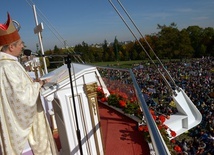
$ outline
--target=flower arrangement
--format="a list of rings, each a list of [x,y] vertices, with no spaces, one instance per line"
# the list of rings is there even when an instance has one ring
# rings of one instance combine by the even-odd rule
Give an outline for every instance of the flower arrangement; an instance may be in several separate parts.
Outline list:
[[[170,116],[166,116],[162,114],[157,115],[153,109],[150,109],[150,112],[157,125],[158,128],[165,142],[169,142],[171,137],[172,138],[176,136],[176,135],[175,131],[171,130],[169,127],[164,124],[164,123],[167,118],[168,120]],[[140,123],[139,122],[138,130],[143,132],[145,139],[149,142],[151,142],[151,139],[149,134],[148,127],[145,120],[141,120],[143,121]]]
[[[109,90],[110,94],[107,98],[103,90],[100,86],[98,87],[97,88],[97,98],[102,102],[107,102],[109,106],[110,105],[117,108],[121,109],[124,113],[128,114],[133,115],[141,119],[142,119],[142,112],[140,110],[137,98],[134,96],[128,97],[126,94],[126,93],[116,90]]]
[[[108,104],[115,107],[120,108],[123,112],[127,114],[134,115],[137,117],[142,118],[142,114],[140,110],[138,102],[136,97],[132,96],[130,100],[127,95],[125,93],[117,91],[112,91],[114,90],[110,91],[110,94],[107,99]]]
[[[129,114],[134,115],[139,118],[142,119],[142,122],[140,122],[138,127],[139,131],[142,131],[146,140],[151,141],[147,126],[145,120],[143,120],[142,111],[141,111],[136,97],[133,96],[131,99],[128,99],[128,96],[124,93],[118,91],[112,90],[111,89],[110,94],[107,98],[105,95],[102,88],[100,87],[97,88],[97,93],[98,99],[99,99],[103,102],[108,102],[109,105],[119,108],[125,113]],[[152,109],[150,109],[150,112],[158,127],[158,128],[162,135],[165,141],[169,141],[169,139],[175,137],[176,135],[176,133],[167,126],[164,124],[165,120],[170,118],[170,116],[162,114],[156,114],[156,112]]]
[[[175,153],[180,151],[179,150],[178,146],[174,147],[171,145],[174,137],[176,137],[176,132],[172,130],[166,125],[164,124],[165,120],[170,118],[170,116],[167,116],[163,114],[156,114],[154,110],[152,109],[150,109],[150,112],[152,116],[155,121],[158,128],[167,146],[168,147],[171,154],[177,154]],[[143,121],[138,125],[138,130],[141,131],[146,141],[150,143],[151,142],[151,138],[149,132],[148,127],[145,120],[141,120]]]
[[[106,95],[105,95],[103,90],[102,87],[98,86],[97,89],[97,98],[103,102],[106,102],[107,100]]]
[[[103,102],[107,102],[110,105],[121,109],[124,113],[134,115],[143,121],[138,124],[138,130],[141,131],[144,136],[144,137],[147,142],[151,142],[151,138],[149,132],[147,124],[146,126],[146,122],[143,118],[143,114],[139,106],[137,98],[135,96],[129,97],[124,93],[116,90],[109,90],[110,94],[107,98],[105,95],[101,87],[98,87],[97,90],[97,95],[99,100]],[[157,125],[158,128],[164,140],[168,147],[171,147],[170,143],[170,139],[171,139],[176,136],[176,132],[172,130],[167,126],[164,124],[165,120],[170,118],[170,116],[168,115],[161,114],[157,114],[154,110],[150,108],[150,112]],[[176,150],[179,148],[171,148],[171,150],[176,149]]]

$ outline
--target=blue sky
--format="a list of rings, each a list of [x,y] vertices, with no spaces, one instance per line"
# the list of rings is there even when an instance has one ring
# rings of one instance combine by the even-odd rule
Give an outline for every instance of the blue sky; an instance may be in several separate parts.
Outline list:
[[[72,46],[83,42],[84,41],[89,44],[98,43],[103,43],[105,39],[109,42],[113,41],[116,36],[119,41],[135,40],[134,38],[120,18],[114,10],[108,0],[29,0],[1,0],[0,18],[0,22],[3,23],[6,21],[6,13],[9,12],[12,18],[21,24],[20,34],[27,47],[33,51],[36,51],[36,45],[38,42],[38,36],[34,34],[35,21],[32,6],[30,5],[35,4],[38,17],[38,21],[44,23],[44,29],[42,33],[44,50],[53,49],[56,44],[59,48],[63,46],[63,41],[66,40],[68,46]],[[188,26],[197,25],[203,28],[210,27],[214,27],[214,0],[179,0],[175,1],[171,0],[120,0],[133,19],[140,30],[145,35],[154,33],[159,31],[157,28],[157,24],[164,25],[169,25],[173,22],[177,24],[178,29],[187,28]],[[121,10],[121,13],[130,25],[130,23]],[[111,0],[116,4],[117,4],[117,0]]]

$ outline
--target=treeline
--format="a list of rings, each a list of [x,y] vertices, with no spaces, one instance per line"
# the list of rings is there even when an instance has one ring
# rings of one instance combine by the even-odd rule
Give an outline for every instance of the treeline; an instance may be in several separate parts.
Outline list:
[[[139,38],[139,40],[126,42],[119,42],[115,36],[114,42],[110,44],[105,40],[101,46],[89,45],[87,43],[83,42],[77,45],[73,48],[64,49],[60,49],[55,46],[54,50],[50,50],[45,52],[45,54],[63,54],[74,51],[77,56],[81,56],[81,58],[84,62],[88,62],[113,61],[141,60],[148,59],[148,57],[145,51],[146,50],[149,55],[153,58],[154,56],[150,48],[146,43],[147,42],[159,58],[164,59],[164,58],[173,59],[192,58],[196,58],[204,56],[214,56],[214,28],[210,27],[204,28],[197,26],[190,26],[181,30],[178,30],[176,23],[172,23],[168,26],[164,25],[157,25],[157,29],[161,30],[158,33],[147,35],[143,38]],[[53,60],[57,62],[57,59],[62,59],[57,57]]]

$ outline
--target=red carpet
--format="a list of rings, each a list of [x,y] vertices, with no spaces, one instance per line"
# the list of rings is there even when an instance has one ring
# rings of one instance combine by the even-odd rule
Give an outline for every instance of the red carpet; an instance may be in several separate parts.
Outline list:
[[[101,128],[103,136],[105,155],[150,155],[149,148],[141,133],[137,130],[136,123],[136,122],[128,117],[101,103],[99,103],[99,111],[101,124]]]

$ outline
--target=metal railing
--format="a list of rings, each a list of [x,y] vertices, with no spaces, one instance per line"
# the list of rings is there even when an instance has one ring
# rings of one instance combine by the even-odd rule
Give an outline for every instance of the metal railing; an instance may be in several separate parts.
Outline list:
[[[148,108],[147,103],[146,103],[142,93],[138,85],[135,77],[131,69],[130,68],[130,73],[133,83],[136,92],[137,98],[138,96],[138,100],[140,103],[140,107],[141,107],[147,124],[151,138],[152,142],[156,155],[170,155],[170,153],[161,135],[153,118],[150,113]]]

